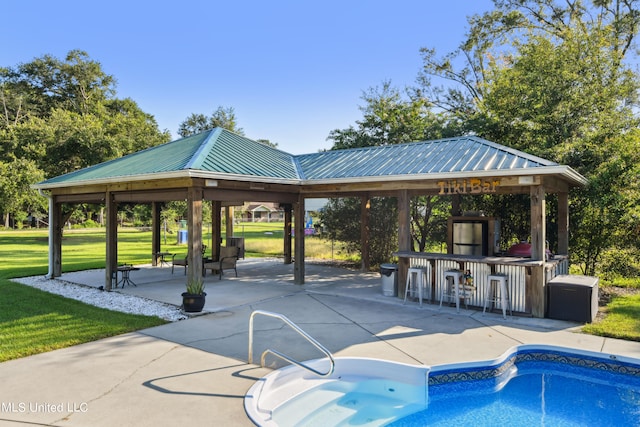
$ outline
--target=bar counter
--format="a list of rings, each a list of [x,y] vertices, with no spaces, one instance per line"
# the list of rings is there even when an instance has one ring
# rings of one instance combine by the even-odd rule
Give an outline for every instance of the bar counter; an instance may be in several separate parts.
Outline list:
[[[445,286],[444,277],[444,271],[451,269],[457,269],[471,272],[475,289],[472,293],[468,303],[470,307],[482,309],[484,305],[488,283],[487,278],[488,274],[499,273],[506,274],[508,278],[509,298],[512,310],[520,314],[540,316],[540,312],[544,312],[544,296],[546,283],[557,275],[568,274],[568,255],[556,255],[551,259],[544,261],[527,258],[503,256],[482,256],[404,251],[392,253],[400,260],[399,265],[399,278],[398,291],[399,297],[404,298],[405,284],[407,269],[411,267],[426,268],[428,282],[426,297],[433,303],[439,303],[441,294]],[[542,271],[544,282],[540,285],[534,286],[533,276],[535,271]],[[498,303],[496,309],[501,308]]]

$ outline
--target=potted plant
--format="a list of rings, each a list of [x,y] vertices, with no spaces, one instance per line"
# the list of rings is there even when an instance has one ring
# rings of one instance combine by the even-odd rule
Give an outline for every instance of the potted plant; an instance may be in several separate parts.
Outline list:
[[[186,286],[186,292],[182,293],[183,301],[183,310],[186,312],[199,312],[203,309],[205,302],[206,293],[204,292],[205,286],[202,279],[197,279],[188,282]]]

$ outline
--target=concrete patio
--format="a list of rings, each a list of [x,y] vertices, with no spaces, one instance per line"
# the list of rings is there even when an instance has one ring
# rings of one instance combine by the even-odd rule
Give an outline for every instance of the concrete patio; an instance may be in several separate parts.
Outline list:
[[[426,303],[422,308],[416,303],[382,295],[380,274],[362,273],[314,263],[306,264],[306,285],[293,285],[293,266],[276,259],[244,259],[238,263],[238,277],[227,273],[219,280],[217,274],[205,277],[207,297],[205,313],[186,320],[0,364],[0,425],[95,426],[167,426],[185,422],[194,425],[252,426],[243,409],[243,395],[255,381],[279,365],[274,359],[268,359],[269,369],[247,363],[249,316],[253,310],[260,309],[284,314],[337,356],[357,356],[381,358],[405,363],[433,365],[495,358],[513,346],[524,343],[557,345],[640,358],[640,343],[580,334],[578,323],[509,316],[505,321],[500,314],[482,315],[482,311],[450,308]],[[182,269],[142,266],[130,276],[136,285],[116,290],[180,306],[185,280]],[[280,350],[301,361],[321,357],[317,350],[274,319],[257,317],[254,347],[254,361],[268,347]],[[96,287],[104,284],[104,270],[63,274],[62,280]]]

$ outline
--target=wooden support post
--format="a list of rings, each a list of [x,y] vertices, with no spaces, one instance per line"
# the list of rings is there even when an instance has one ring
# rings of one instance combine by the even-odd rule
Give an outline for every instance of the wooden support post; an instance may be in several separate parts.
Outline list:
[[[451,216],[460,216],[462,215],[461,206],[461,197],[459,194],[455,194],[451,196]]]
[[[543,186],[540,185],[531,187],[530,195],[531,205],[531,247],[532,251],[531,256],[531,260],[545,260],[546,226],[546,217],[545,190]]]
[[[361,270],[366,273],[370,268],[370,217],[371,199],[368,193],[365,195],[361,196],[361,216],[360,220],[361,226]]]
[[[284,264],[292,264],[292,225],[292,204],[282,204],[281,206],[284,210],[284,240],[283,244]]]
[[[558,217],[557,221],[558,225],[558,254],[567,255],[569,254],[569,211],[568,192],[560,192],[558,195]]]
[[[546,287],[544,269],[544,264],[546,256],[545,252],[546,230],[546,213],[545,188],[541,185],[531,187],[530,193],[531,213],[531,260],[542,261],[540,266],[532,266],[531,273],[527,296],[531,305],[531,312],[534,317],[544,317],[546,306]]]
[[[538,318],[544,318],[546,313],[546,287],[545,282],[544,265],[539,265],[537,266],[533,266],[529,269],[531,274],[528,278],[529,282],[527,283],[526,292],[527,303],[525,305],[527,309],[530,309],[532,316]]]
[[[305,240],[305,223],[304,219],[305,213],[305,200],[303,195],[298,195],[298,201],[294,208],[294,227],[295,231],[294,244],[294,284],[304,285],[305,281],[305,267],[304,263],[305,259],[305,252],[304,254],[305,246],[304,244]]]
[[[161,203],[157,202],[152,202],[151,206],[152,220],[152,265],[157,266],[158,258],[156,254],[161,251],[161,220],[160,215],[161,207]]]
[[[220,247],[222,238],[221,236],[222,220],[221,211],[222,207],[220,201],[212,201],[211,213],[212,229],[212,239],[211,258],[215,261],[219,260],[220,256]]]
[[[410,200],[407,189],[403,190],[399,190],[397,198],[398,212],[398,241],[399,251],[411,251],[410,221],[410,211],[409,206]],[[398,297],[404,298],[405,287],[401,285],[406,282],[408,269],[410,265],[410,259],[406,257],[399,258],[398,273]]]
[[[106,250],[105,273],[105,290],[111,290],[114,279],[117,281],[117,269],[118,263],[117,252],[117,204],[114,199],[114,195],[109,191],[107,191],[105,196],[106,212],[107,217],[106,226]]]
[[[51,196],[49,200],[49,266],[49,277],[52,278],[61,276],[62,272],[62,233],[64,224],[62,222],[62,207],[61,203],[57,203],[55,196]]]
[[[188,219],[188,254],[187,281],[190,282],[198,280],[202,280],[203,274],[202,243],[202,205],[203,195],[202,188],[198,187],[189,187],[187,199]]]
[[[225,246],[229,246],[229,238],[233,237],[234,231],[234,223],[233,225],[234,217],[234,210],[233,206],[227,206],[225,209],[225,220],[226,224],[225,241]]]

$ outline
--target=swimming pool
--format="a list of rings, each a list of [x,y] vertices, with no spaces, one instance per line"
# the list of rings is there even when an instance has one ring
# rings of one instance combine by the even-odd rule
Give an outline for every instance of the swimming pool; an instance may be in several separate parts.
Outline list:
[[[424,426],[490,426],[503,425],[518,426],[640,426],[640,360],[555,347],[520,346],[495,365],[475,366],[441,366],[431,370],[429,382],[429,403],[427,408],[389,424],[394,427]]]
[[[433,366],[411,365],[366,358],[336,358],[335,371],[330,377],[318,377],[296,366],[290,366],[273,372],[254,384],[245,397],[245,409],[253,422],[261,426],[382,426],[404,427],[429,425],[446,426],[542,425],[547,426],[640,426],[640,360],[636,359],[559,347],[524,345],[509,350],[503,356],[491,361]],[[327,361],[320,359],[308,363],[320,370]]]

